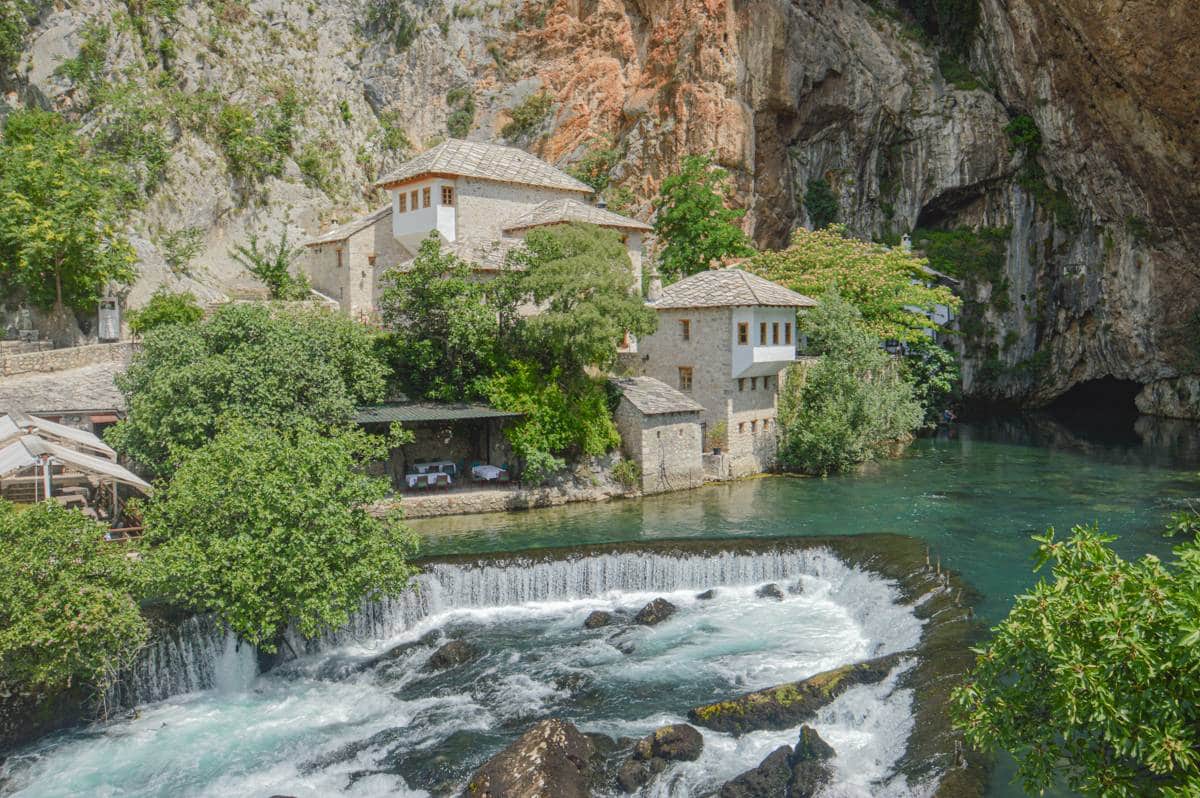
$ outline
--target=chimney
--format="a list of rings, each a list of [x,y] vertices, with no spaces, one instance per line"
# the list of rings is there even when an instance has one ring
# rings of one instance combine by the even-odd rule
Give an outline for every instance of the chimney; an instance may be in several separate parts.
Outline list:
[[[651,262],[650,267],[650,272],[647,291],[647,301],[654,302],[661,298],[663,291],[663,285],[661,277],[657,269],[656,263]]]

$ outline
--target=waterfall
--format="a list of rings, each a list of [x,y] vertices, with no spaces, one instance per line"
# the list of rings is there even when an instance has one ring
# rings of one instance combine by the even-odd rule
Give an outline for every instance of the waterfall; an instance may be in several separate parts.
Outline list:
[[[908,608],[899,606],[898,589],[876,574],[848,565],[824,548],[809,548],[802,542],[762,542],[755,551],[743,546],[723,551],[717,543],[700,552],[626,549],[582,554],[570,550],[533,557],[510,555],[428,562],[409,590],[393,598],[366,602],[345,627],[318,640],[302,641],[293,632],[288,635],[291,648],[302,655],[349,647],[380,649],[399,640],[424,621],[447,612],[596,597],[612,591],[646,594],[781,582],[794,583],[807,575],[829,581],[833,597],[852,610],[856,619],[881,645],[895,650],[916,644],[919,632]],[[256,673],[256,652],[247,644],[235,645],[231,634],[209,616],[191,617],[169,633],[157,636],[123,682],[118,703],[130,706],[199,690],[245,686]]]

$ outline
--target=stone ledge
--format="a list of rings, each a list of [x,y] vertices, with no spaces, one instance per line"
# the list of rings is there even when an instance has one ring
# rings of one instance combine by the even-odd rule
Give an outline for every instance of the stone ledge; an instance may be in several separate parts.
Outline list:
[[[26,374],[55,372],[108,363],[125,364],[131,359],[134,345],[130,342],[117,342],[0,355],[0,376],[12,376]]]

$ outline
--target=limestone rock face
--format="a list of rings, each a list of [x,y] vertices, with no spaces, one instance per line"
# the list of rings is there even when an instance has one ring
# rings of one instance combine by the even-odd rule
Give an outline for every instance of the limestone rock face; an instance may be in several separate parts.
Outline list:
[[[617,149],[611,182],[627,194],[625,212],[647,218],[656,188],[686,154],[711,151],[731,174],[747,228],[760,246],[781,246],[795,227],[812,223],[802,200],[813,180],[826,180],[837,198],[838,219],[858,236],[884,238],[919,229],[991,228],[1001,231],[1002,249],[995,273],[971,275],[964,283],[964,382],[968,395],[1038,405],[1085,381],[1110,376],[1145,384],[1197,374],[1195,343],[1200,327],[1200,183],[1194,179],[1200,148],[1200,19],[1189,0],[978,0],[982,19],[964,61],[974,78],[948,80],[935,49],[886,12],[895,0],[605,0],[480,4],[468,14],[450,0],[402,0],[385,15],[380,0],[249,0],[233,16],[207,4],[184,5],[175,20],[151,20],[139,35],[118,0],[89,0],[86,8],[46,8],[24,39],[24,53],[0,78],[0,118],[12,107],[37,104],[64,110],[90,131],[105,115],[59,68],[81,50],[89,24],[110,27],[101,76],[160,86],[165,70],[203,112],[219,112],[221,103],[268,104],[284,86],[298,89],[304,104],[294,145],[278,173],[252,188],[236,175],[212,125],[165,124],[170,153],[162,180],[130,224],[143,272],[128,301],[137,307],[159,284],[192,290],[208,300],[263,290],[228,254],[253,233],[272,241],[286,229],[293,243],[384,202],[371,183],[399,161],[448,135],[452,113],[469,139],[497,140],[515,105],[540,92],[553,100],[547,116],[511,142],[566,168],[603,136]],[[1004,128],[1017,116],[1028,116],[1040,131],[1041,147],[1031,159],[1016,150]],[[199,230],[200,251],[181,265],[169,244],[172,234]],[[164,66],[161,43],[170,39],[174,52]]]
[[[463,792],[464,798],[587,798],[592,756],[594,751],[592,742],[569,721],[550,719],[538,723],[507,748],[487,761],[469,780]]]

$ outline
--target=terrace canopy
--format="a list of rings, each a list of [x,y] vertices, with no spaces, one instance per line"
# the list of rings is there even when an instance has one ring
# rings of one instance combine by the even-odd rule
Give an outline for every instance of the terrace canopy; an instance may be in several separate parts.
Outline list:
[[[152,486],[127,469],[113,461],[74,450],[30,433],[0,446],[0,481],[48,466],[58,465],[82,475],[129,486],[146,495],[152,493]],[[48,483],[53,477],[47,472],[45,478]]]

